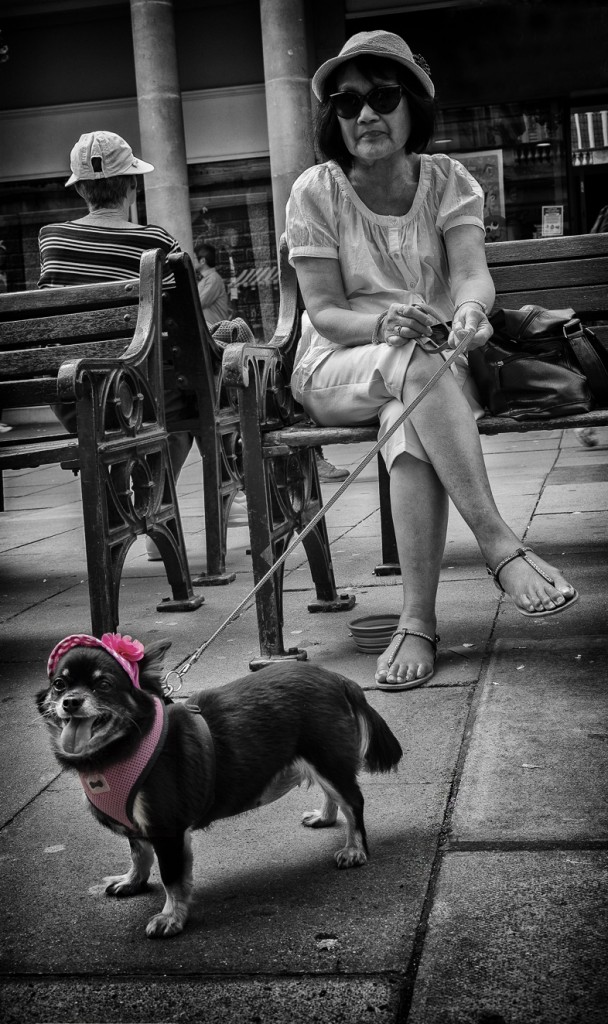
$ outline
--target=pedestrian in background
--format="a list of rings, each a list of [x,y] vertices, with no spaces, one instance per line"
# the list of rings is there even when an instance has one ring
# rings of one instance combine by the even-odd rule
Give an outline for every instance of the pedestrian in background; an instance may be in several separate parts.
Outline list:
[[[197,260],[198,291],[203,314],[208,325],[211,326],[222,320],[230,319],[230,307],[226,287],[222,278],[216,268],[216,250],[214,246],[199,238],[195,243],[194,250]]]

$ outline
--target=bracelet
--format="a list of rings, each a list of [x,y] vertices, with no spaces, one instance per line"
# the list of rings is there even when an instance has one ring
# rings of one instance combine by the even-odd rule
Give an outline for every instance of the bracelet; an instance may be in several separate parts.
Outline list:
[[[454,309],[453,316],[455,317],[457,313],[460,309],[464,305],[473,303],[477,305],[481,308],[484,315],[487,315],[488,308],[487,305],[480,300],[472,298],[461,301]]]
[[[388,314],[388,309],[378,316],[374,327],[371,339],[371,343],[375,345],[382,343],[380,335],[384,322]]]

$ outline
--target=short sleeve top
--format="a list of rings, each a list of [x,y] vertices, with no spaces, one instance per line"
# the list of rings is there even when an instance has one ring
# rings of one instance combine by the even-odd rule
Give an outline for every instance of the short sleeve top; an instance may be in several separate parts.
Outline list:
[[[181,251],[178,243],[164,228],[154,225],[133,225],[126,228],[85,224],[76,221],[45,225],[39,231],[39,244],[41,272],[37,287],[44,288],[139,279],[140,259],[143,252],[155,248],[160,248],[168,256]],[[163,287],[175,287],[174,275],[166,262],[163,273]]]
[[[309,168],[294,183],[287,206],[286,233],[291,264],[301,256],[338,259],[346,296],[353,311],[381,313],[392,302],[427,302],[447,320],[453,318],[449,271],[444,235],[451,227],[470,223],[484,231],[482,188],[460,162],[444,154],[422,154],[419,181],[412,208],[403,216],[375,214],[361,200],[338,164],[331,161]],[[336,345],[316,333],[306,318],[303,326],[306,336],[299,365],[310,372]]]

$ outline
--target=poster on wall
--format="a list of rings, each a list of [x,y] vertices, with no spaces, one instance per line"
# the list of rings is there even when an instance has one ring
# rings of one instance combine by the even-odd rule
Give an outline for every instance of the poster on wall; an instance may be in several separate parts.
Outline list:
[[[563,205],[542,205],[542,237],[554,237],[563,235]]]
[[[506,222],[502,148],[464,153],[456,153],[450,154],[462,163],[469,172],[480,184],[484,193],[484,219],[486,238],[486,242],[493,242],[506,240]]]

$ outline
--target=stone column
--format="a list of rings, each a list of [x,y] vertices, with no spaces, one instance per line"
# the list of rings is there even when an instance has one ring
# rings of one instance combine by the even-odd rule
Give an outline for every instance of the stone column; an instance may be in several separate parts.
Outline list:
[[[286,204],[292,184],[300,173],[315,162],[311,121],[311,98],[306,41],[305,6],[304,0],[260,0],[264,70],[274,214],[277,242],[284,228]]]
[[[156,171],[144,176],[147,217],[149,222],[162,226],[178,240],[182,248],[192,254],[193,248],[182,103],[179,84],[173,13],[173,0],[130,0],[138,108],[142,151],[140,156],[153,164]]]

